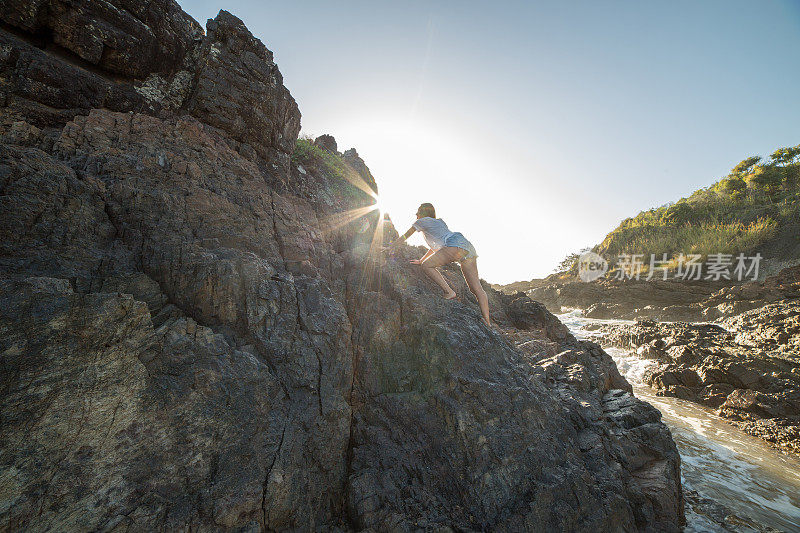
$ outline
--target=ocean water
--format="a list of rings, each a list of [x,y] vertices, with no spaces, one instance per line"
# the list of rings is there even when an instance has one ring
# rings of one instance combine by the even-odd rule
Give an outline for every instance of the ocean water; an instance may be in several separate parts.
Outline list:
[[[620,371],[632,385],[636,396],[656,407],[662,414],[662,419],[670,429],[681,455],[682,481],[685,489],[692,490],[729,508],[736,514],[773,528],[789,532],[800,532],[800,459],[770,447],[760,439],[750,436],[717,416],[713,410],[681,399],[656,396],[655,391],[643,383],[643,374],[653,362],[639,358],[629,350],[603,346],[615,361]],[[590,332],[583,329],[590,323],[630,323],[625,321],[588,319],[581,316],[579,311],[572,311],[558,316],[578,339],[592,339]],[[687,532],[700,531],[727,531],[693,511],[687,503]]]

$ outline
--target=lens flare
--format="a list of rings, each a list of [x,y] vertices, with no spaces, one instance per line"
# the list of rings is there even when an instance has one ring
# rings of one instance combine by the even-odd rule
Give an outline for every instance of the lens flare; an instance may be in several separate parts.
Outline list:
[[[382,214],[386,213],[385,212],[385,208],[381,200],[377,195],[373,195],[375,202],[372,207],[377,210]]]

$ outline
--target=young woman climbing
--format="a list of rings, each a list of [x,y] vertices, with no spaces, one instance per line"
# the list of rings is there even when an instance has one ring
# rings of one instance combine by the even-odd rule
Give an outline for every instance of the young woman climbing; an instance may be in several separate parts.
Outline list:
[[[488,298],[480,282],[477,265],[477,254],[473,245],[459,232],[451,232],[445,222],[441,219],[436,217],[435,209],[431,203],[424,203],[419,206],[416,215],[417,219],[410,229],[395,242],[393,246],[403,242],[416,231],[421,231],[430,249],[418,260],[412,260],[411,263],[420,265],[424,273],[443,290],[445,299],[453,299],[458,297],[437,268],[451,262],[459,262],[463,274],[468,287],[477,299],[486,326],[492,327],[489,311]]]

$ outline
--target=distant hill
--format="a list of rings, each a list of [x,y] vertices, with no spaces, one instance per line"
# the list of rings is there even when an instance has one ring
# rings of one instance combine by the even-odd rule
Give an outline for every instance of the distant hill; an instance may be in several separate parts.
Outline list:
[[[707,187],[696,191],[688,197],[640,213],[623,221],[591,250],[603,256],[613,264],[620,254],[642,254],[647,264],[651,253],[660,258],[665,252],[669,259],[681,253],[702,255],[704,262],[710,254],[762,254],[761,278],[773,274],[785,267],[800,263],[800,145],[776,149],[767,159],[757,156],[748,157],[733,167],[729,174]],[[494,286],[506,291],[527,290],[549,284],[575,281],[579,251],[568,255],[555,269],[555,273],[545,278]]]
[[[701,254],[704,258],[713,253],[752,253],[759,252],[773,264],[774,268],[800,260],[800,145],[776,149],[766,160],[758,156],[749,157],[737,164],[728,175],[711,185],[673,203],[641,212],[623,221],[593,250],[610,259],[622,254],[666,254],[670,257],[679,253]]]

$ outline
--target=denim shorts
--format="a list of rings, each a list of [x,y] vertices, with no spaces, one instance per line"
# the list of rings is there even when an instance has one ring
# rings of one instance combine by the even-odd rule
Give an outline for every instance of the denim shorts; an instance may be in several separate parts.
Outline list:
[[[468,253],[460,260],[469,259],[473,259],[478,257],[477,253],[473,245],[459,232],[455,232],[445,239],[445,246],[450,247],[457,247],[466,250]]]

